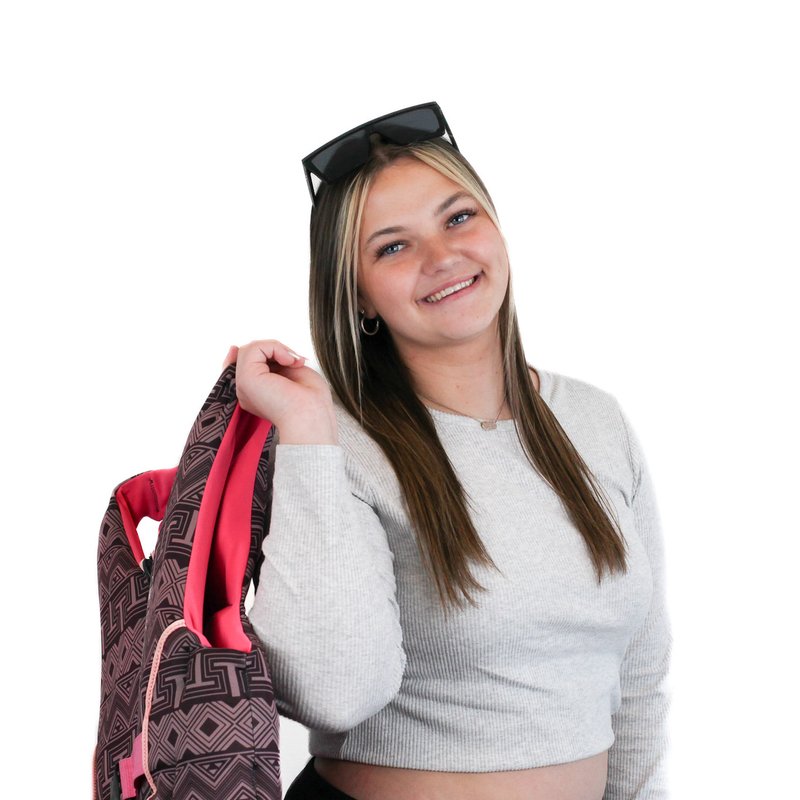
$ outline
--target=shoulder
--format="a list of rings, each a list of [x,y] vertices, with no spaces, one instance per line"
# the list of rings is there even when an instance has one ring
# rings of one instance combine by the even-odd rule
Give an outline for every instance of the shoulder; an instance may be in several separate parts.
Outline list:
[[[563,413],[568,411],[573,413],[582,411],[586,413],[605,415],[617,413],[619,406],[616,396],[609,390],[591,382],[572,376],[550,370],[539,369],[542,380],[542,395],[553,410],[557,408]]]
[[[362,456],[377,447],[376,443],[364,429],[360,420],[353,416],[345,407],[334,392],[332,396],[340,445],[355,456]]]
[[[400,492],[391,463],[379,445],[366,431],[359,420],[348,411],[334,393],[332,393],[339,445],[343,449],[346,470],[356,493],[364,499],[374,500],[377,494],[383,494],[389,486],[393,488],[394,493]]]
[[[576,448],[595,472],[614,478],[622,485],[633,485],[637,469],[632,451],[629,429],[625,413],[617,397],[610,389],[576,377],[548,370],[545,379],[547,391],[543,392],[543,397]]]
[[[377,461],[385,458],[383,452],[378,444],[367,432],[362,425],[360,420],[354,416],[348,411],[337,397],[333,393],[333,405],[336,418],[339,443],[346,453],[352,460],[368,469],[375,466]]]

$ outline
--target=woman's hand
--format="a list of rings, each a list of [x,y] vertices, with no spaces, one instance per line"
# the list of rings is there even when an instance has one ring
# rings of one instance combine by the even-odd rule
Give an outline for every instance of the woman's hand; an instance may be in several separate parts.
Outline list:
[[[231,347],[223,363],[223,369],[235,362],[237,400],[244,410],[272,422],[278,428],[280,444],[334,444],[338,443],[331,391],[324,378],[305,364],[305,359],[277,340],[256,340],[242,347]]]

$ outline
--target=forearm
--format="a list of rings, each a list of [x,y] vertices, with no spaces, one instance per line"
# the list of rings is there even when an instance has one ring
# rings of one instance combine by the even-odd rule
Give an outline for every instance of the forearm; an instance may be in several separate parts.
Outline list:
[[[345,467],[345,453],[338,444],[287,442],[304,435],[284,430],[276,449],[270,529],[264,543],[264,561],[250,618],[268,654],[279,712],[305,725],[322,730],[347,730],[378,711],[397,693],[405,664],[392,559],[383,530],[372,508],[352,493]]]

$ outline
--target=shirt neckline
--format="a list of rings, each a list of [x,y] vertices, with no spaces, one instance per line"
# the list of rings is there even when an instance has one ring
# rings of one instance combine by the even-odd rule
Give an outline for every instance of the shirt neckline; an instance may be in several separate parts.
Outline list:
[[[471,427],[478,430],[482,430],[478,421],[468,416],[451,412],[439,410],[426,405],[427,410],[431,413],[433,419],[464,427]],[[552,383],[552,374],[538,367],[533,367],[539,378],[539,395],[549,405]],[[496,422],[496,430],[515,430],[515,419],[501,419]]]

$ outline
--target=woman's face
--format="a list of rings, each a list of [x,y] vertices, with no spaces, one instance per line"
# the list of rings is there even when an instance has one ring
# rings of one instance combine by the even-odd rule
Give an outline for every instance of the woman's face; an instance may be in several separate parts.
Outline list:
[[[509,272],[507,255],[502,236],[490,218],[472,195],[431,167],[416,159],[403,157],[385,167],[376,177],[368,194],[362,220],[359,245],[358,300],[369,319],[379,315],[390,331],[398,350],[405,358],[419,356],[427,350],[471,342],[491,347],[496,341],[496,318],[507,289]],[[475,282],[444,298],[437,293],[466,281]],[[368,330],[376,324],[366,321]]]

